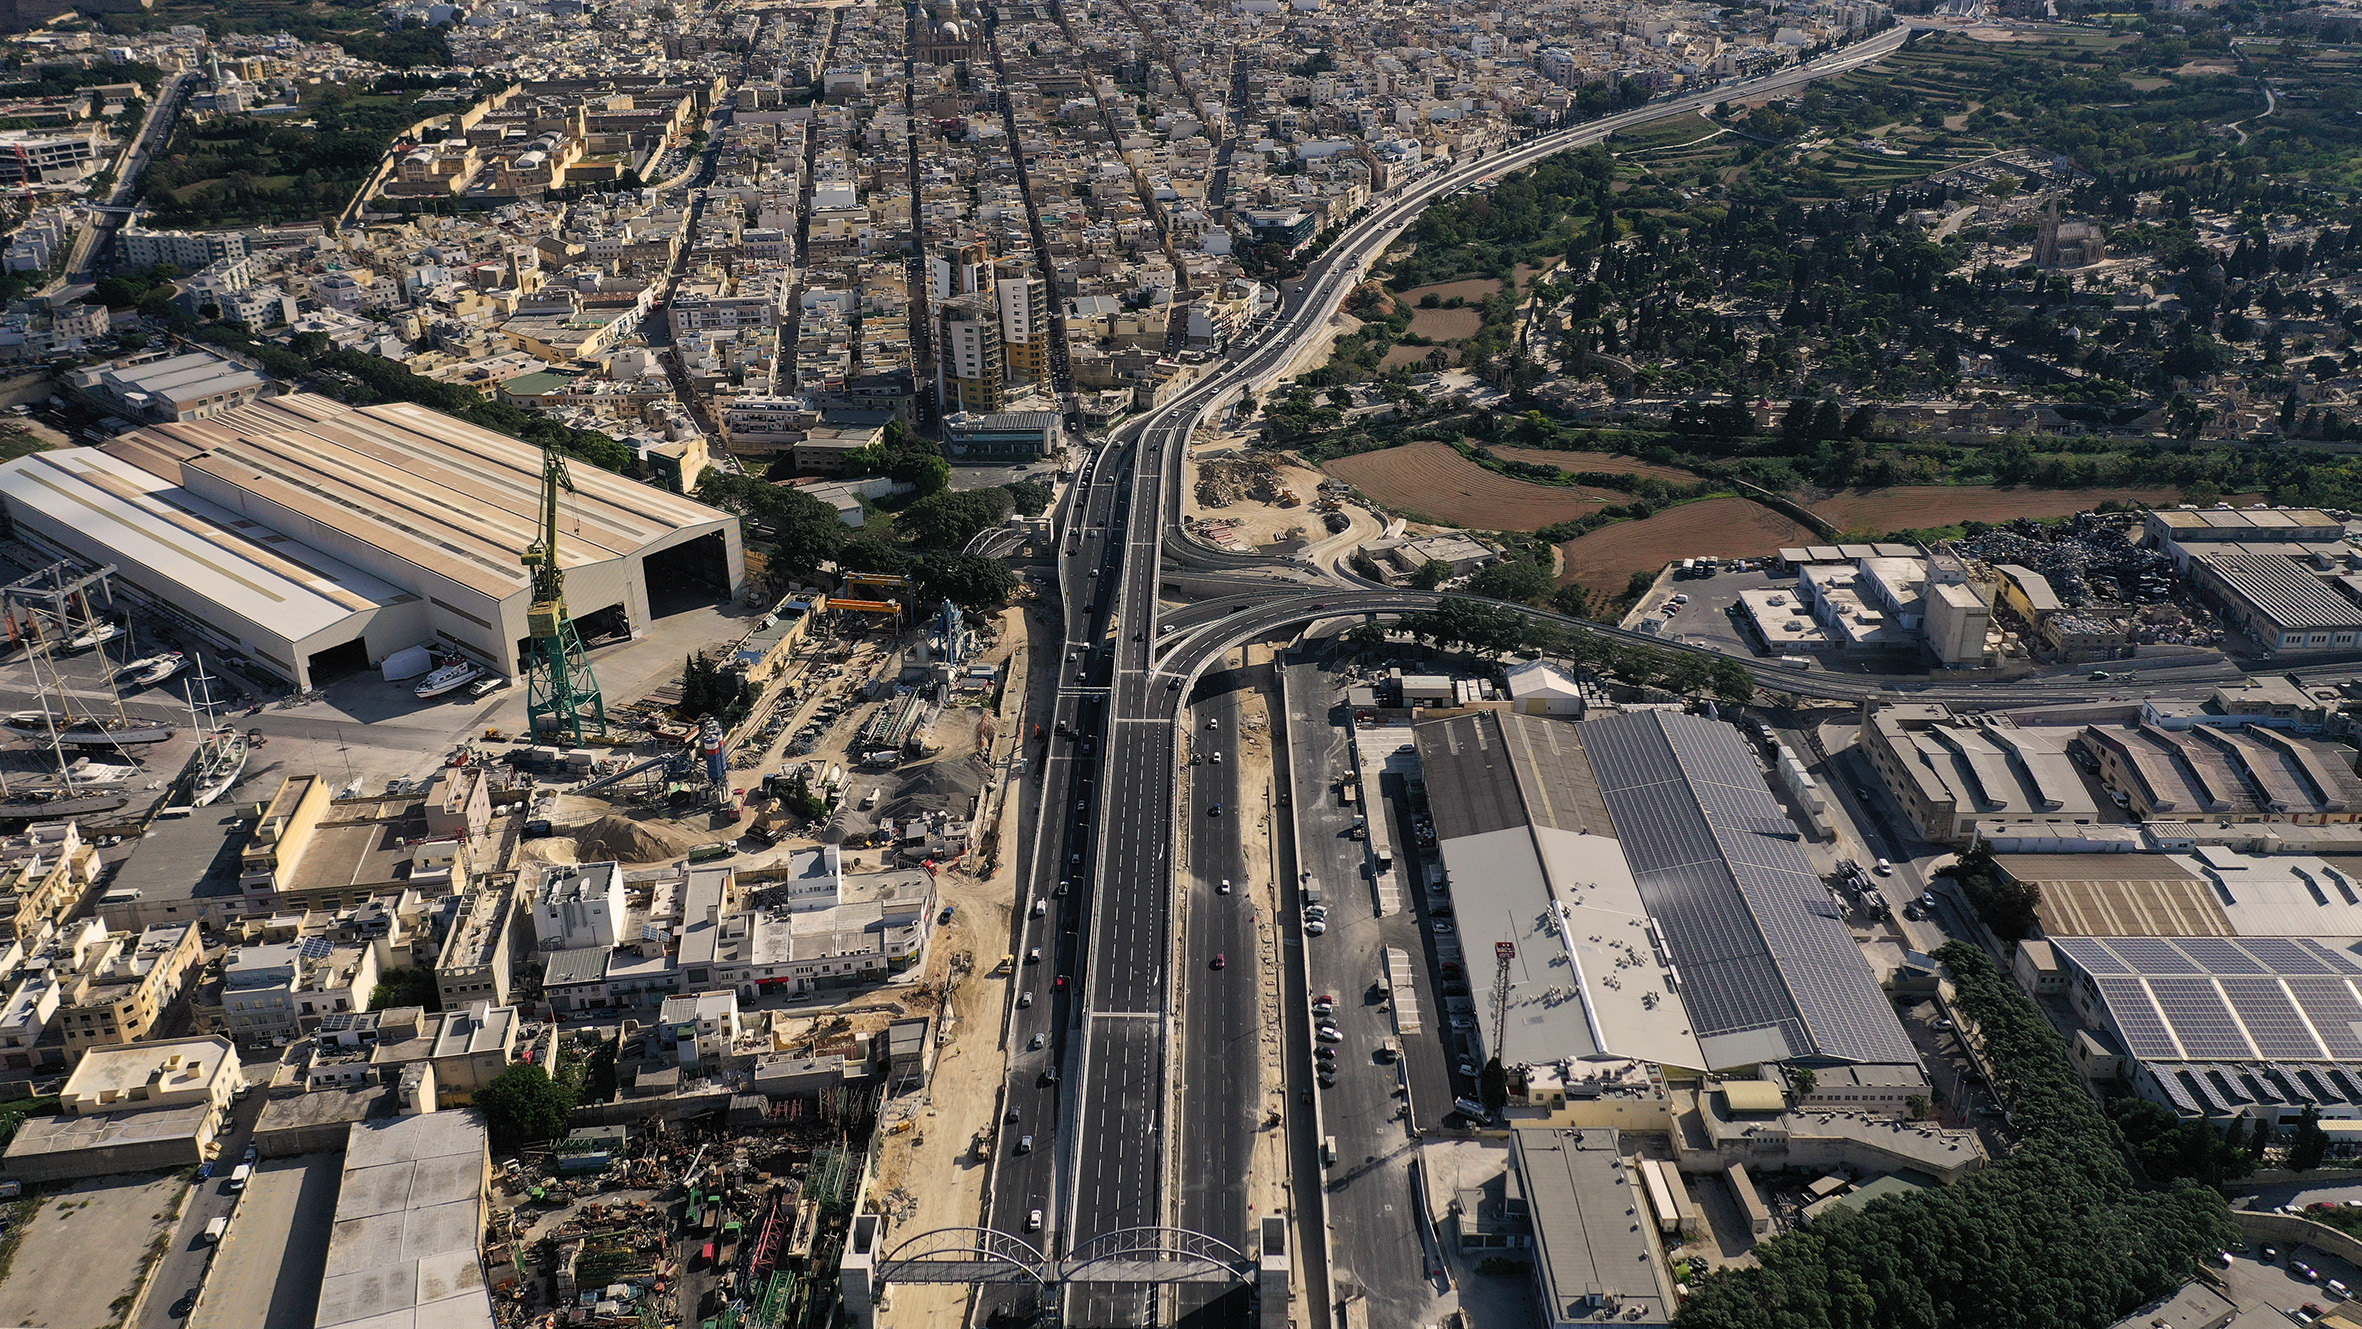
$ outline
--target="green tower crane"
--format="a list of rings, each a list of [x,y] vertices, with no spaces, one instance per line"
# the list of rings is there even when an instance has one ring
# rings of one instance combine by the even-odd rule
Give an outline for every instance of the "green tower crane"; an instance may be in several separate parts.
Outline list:
[[[559,492],[575,492],[566,464],[559,452],[544,446],[539,537],[522,555],[521,562],[530,570],[532,597],[528,612],[530,651],[528,663],[528,728],[539,738],[546,729],[564,732],[575,744],[583,741],[586,728],[603,738],[607,731],[602,693],[565,605],[563,590],[564,576],[558,556]]]

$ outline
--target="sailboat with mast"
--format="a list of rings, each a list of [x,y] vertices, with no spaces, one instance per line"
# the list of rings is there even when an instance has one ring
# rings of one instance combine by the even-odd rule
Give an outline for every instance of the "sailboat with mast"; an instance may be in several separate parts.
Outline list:
[[[218,726],[214,720],[210,685],[214,680],[203,672],[201,661],[197,672],[190,678],[188,693],[192,717],[201,735],[196,780],[189,799],[191,807],[208,807],[226,795],[242,775],[248,760],[250,745],[248,737],[231,726]]]
[[[0,720],[0,732],[61,748],[122,747],[165,742],[177,734],[177,725],[164,721],[129,716],[113,688],[113,670],[105,668],[104,643],[122,633],[113,622],[92,617],[78,626],[68,621],[56,631],[76,634],[67,638],[68,651],[93,646],[101,652],[102,676],[107,678],[112,715],[79,708],[56,669],[52,630],[39,615],[32,617],[28,653],[42,708],[15,712]],[[59,704],[55,710],[49,705],[53,692]]]

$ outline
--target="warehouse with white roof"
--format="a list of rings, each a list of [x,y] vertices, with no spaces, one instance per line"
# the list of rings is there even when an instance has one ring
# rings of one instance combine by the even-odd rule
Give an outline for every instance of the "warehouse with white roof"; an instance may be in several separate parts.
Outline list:
[[[529,581],[520,557],[538,535],[541,450],[527,443],[406,402],[358,408],[311,394],[255,400],[201,420],[161,424],[127,434],[104,446],[38,453],[0,465],[0,507],[13,534],[59,555],[120,568],[119,585],[176,615],[187,628],[307,689],[380,663],[397,651],[420,643],[464,654],[503,676],[517,674],[525,643]],[[736,518],[680,496],[578,463],[562,501],[560,549],[570,608],[585,637],[644,630],[656,615],[739,592],[744,584],[743,550]]]

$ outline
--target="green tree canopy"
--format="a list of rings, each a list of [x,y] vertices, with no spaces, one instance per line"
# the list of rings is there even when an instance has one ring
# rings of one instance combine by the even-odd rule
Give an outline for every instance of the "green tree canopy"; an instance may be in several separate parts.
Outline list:
[[[539,1064],[517,1062],[475,1093],[472,1103],[483,1116],[495,1149],[513,1149],[522,1145],[556,1138],[566,1133],[576,1098],[576,1090],[551,1078]]]

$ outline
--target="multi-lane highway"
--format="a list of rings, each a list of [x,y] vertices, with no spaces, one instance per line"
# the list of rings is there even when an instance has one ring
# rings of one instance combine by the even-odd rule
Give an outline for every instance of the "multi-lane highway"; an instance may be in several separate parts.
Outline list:
[[[1192,686],[1236,644],[1321,616],[1426,609],[1435,598],[1327,584],[1318,570],[1210,549],[1180,532],[1181,453],[1201,416],[1278,377],[1321,330],[1370,263],[1432,200],[1645,121],[1838,74],[1892,52],[1907,35],[1898,29],[1796,69],[1663,102],[1497,150],[1489,157],[1397,188],[1287,289],[1279,315],[1171,401],[1120,430],[1073,489],[1061,517],[1059,591],[1068,624],[1051,722],[1076,732],[1051,739],[1031,775],[1035,812],[1014,986],[1031,1000],[1011,1007],[1007,1036],[1012,1054],[989,1209],[992,1226],[1061,1252],[1120,1229],[1178,1225],[1230,1243],[1248,1255],[1247,1181],[1260,1085],[1255,989],[1264,957],[1249,907],[1217,886],[1270,868],[1244,861],[1237,829],[1243,816],[1262,816],[1264,790],[1239,787],[1236,762],[1184,771],[1178,733],[1235,732],[1235,701],[1220,688],[1192,707]],[[1139,1289],[1068,1293],[1068,1324],[1138,1323],[1197,1305],[1198,1296],[1163,1303]],[[1168,578],[1188,591],[1238,603],[1181,612],[1169,637],[1158,620],[1158,595]],[[1244,1298],[1221,1298],[1213,1318],[1231,1319]],[[1188,871],[1179,871],[1175,832],[1186,834]]]

